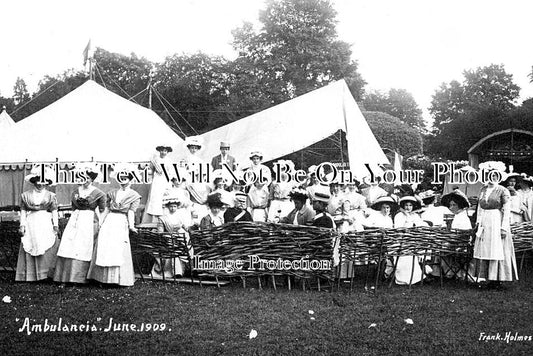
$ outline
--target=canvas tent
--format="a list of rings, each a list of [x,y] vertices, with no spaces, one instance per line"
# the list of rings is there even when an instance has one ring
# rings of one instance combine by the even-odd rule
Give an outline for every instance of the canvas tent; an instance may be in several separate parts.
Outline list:
[[[90,80],[50,105],[22,120],[10,129],[9,135],[3,136],[0,142],[0,206],[18,204],[19,196],[22,190],[23,178],[30,165],[24,163],[45,162],[82,162],[86,161],[103,162],[147,162],[155,152],[155,147],[163,143],[173,147],[171,159],[177,161],[186,154],[183,140],[154,112],[115,94]],[[56,190],[60,203],[69,204],[69,192],[73,187],[63,190]]]
[[[361,178],[368,175],[368,171],[363,164],[368,163],[375,167],[379,164],[385,164],[389,163],[350,92],[345,80],[341,80],[250,116],[211,131],[202,135],[204,141],[209,143],[201,153],[204,160],[209,161],[214,156],[219,154],[219,141],[227,141],[231,143],[231,153],[242,167],[250,164],[248,156],[252,150],[260,150],[264,155],[264,161],[270,161],[305,148],[336,133],[339,129],[345,131],[347,140],[350,170],[357,176]]]
[[[157,145],[168,142],[174,149],[173,156],[183,157],[183,140],[169,128],[163,120],[154,112],[137,104],[127,100],[97,84],[96,82],[89,80],[78,88],[48,106],[19,122],[10,132],[9,137],[5,137],[0,144],[0,163],[63,161],[61,162],[82,161],[140,162],[149,160]]]
[[[12,119],[6,111],[4,107],[0,113],[0,135],[2,135],[9,131],[15,124],[14,120]]]

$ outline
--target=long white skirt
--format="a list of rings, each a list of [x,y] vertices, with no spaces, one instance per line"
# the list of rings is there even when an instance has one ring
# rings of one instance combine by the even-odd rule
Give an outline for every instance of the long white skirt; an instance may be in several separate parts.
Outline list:
[[[163,215],[163,197],[166,190],[171,185],[167,181],[165,175],[161,174],[154,173],[153,179],[150,187],[150,191],[146,205],[145,213],[155,216],[159,216]]]
[[[88,279],[93,279],[103,283],[118,284],[124,286],[132,286],[135,282],[130,242],[129,239],[129,229],[126,215],[112,212],[107,215],[96,239],[91,263],[88,274]]]
[[[480,222],[474,246],[474,258],[485,260],[504,260],[502,237],[501,239],[502,218],[502,214],[500,210],[496,209],[485,210],[483,209],[479,209],[479,220]]]
[[[419,262],[419,256],[407,255],[403,256],[396,257],[397,261],[387,260],[387,265],[385,271],[385,276],[389,276],[392,272],[394,268],[394,263],[396,263],[396,269],[394,273],[395,283],[399,285],[404,285],[415,284],[421,281],[425,277],[422,272]]]

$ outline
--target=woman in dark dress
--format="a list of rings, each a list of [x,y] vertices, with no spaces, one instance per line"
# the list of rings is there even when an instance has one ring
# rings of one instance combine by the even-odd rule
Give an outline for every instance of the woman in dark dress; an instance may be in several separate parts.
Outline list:
[[[93,252],[94,241],[99,229],[99,216],[96,212],[97,207],[100,214],[104,213],[106,201],[105,193],[92,185],[93,181],[97,178],[98,174],[97,170],[93,168],[85,168],[86,181],[73,191],[71,198],[73,212],[69,220],[62,237],[58,252],[58,257],[53,281],[65,283],[87,283],[87,275]]]

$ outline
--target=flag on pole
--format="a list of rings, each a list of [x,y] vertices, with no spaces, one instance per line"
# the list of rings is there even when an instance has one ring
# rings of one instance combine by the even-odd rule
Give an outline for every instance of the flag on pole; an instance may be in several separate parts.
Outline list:
[[[86,65],[90,55],[91,49],[91,40],[89,40],[89,41],[83,52],[84,62],[84,66]]]

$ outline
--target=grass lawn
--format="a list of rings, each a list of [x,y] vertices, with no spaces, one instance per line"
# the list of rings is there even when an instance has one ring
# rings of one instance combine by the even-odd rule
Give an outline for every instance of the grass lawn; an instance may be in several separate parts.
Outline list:
[[[11,296],[11,303],[0,302],[0,355],[25,354],[44,355],[51,354],[150,354],[157,355],[192,354],[343,354],[468,354],[533,355],[533,341],[480,341],[480,334],[504,337],[506,332],[523,336],[533,336],[533,268],[527,267],[522,275],[522,280],[509,290],[482,290],[462,282],[448,281],[442,289],[437,281],[424,286],[380,288],[377,293],[367,292],[358,284],[351,294],[346,286],[333,293],[280,288],[276,291],[269,287],[262,290],[255,288],[243,289],[239,282],[221,288],[160,282],[138,282],[132,288],[102,288],[95,285],[63,288],[51,283],[30,284],[0,281],[0,297]],[[20,332],[27,317],[30,325],[49,323],[57,326],[60,317],[63,324],[93,325],[103,330],[91,332],[34,332],[28,335],[27,328]],[[166,331],[105,331],[111,317],[115,323],[135,323],[139,329],[142,323],[166,324]],[[248,339],[253,328],[258,334],[256,338]],[[405,322],[408,317],[414,321],[412,325]]]

